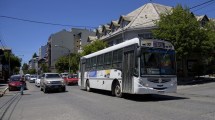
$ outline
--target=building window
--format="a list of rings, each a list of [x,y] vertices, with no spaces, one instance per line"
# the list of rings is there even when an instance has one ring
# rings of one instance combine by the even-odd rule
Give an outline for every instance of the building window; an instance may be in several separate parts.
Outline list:
[[[153,38],[152,33],[144,33],[142,34],[138,34],[138,38],[141,39],[152,39]]]
[[[122,27],[120,28],[123,28],[129,24],[131,22],[127,21],[124,20],[122,21],[120,26]]]

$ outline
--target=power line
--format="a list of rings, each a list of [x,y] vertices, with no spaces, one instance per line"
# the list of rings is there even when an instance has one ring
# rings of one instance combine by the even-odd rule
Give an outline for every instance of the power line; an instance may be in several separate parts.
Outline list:
[[[3,44],[1,39],[0,38],[0,42],[3,48],[4,50],[5,48],[5,46]]]
[[[210,0],[205,2],[204,2],[200,4],[194,6],[188,9],[190,9],[190,10],[201,6],[208,3],[213,2],[215,0]]]
[[[5,41],[2,33],[0,29],[0,38],[2,42],[4,45],[4,46],[8,46],[7,45]]]
[[[0,17],[10,19],[22,21],[34,23],[41,24],[51,25],[58,26],[66,26],[80,28],[95,28],[97,27],[85,26],[77,26],[65,24],[61,24],[48,22],[37,21],[33,20],[25,19],[14,17],[7,16],[3,16],[1,15]]]
[[[215,1],[211,2],[211,4],[208,4],[200,8],[193,11],[194,12],[195,12],[204,8],[208,6],[213,4],[214,2],[215,4]]]

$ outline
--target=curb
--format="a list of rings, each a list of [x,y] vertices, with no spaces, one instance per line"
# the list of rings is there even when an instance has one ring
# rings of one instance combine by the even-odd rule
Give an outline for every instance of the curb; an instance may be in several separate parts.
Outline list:
[[[7,90],[9,88],[7,87],[3,90],[4,91],[0,93],[0,97],[4,97],[3,96]]]

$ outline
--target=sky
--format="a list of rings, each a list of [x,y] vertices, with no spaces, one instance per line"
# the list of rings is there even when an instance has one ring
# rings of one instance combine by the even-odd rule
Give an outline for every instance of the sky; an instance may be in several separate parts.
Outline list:
[[[46,45],[50,35],[60,31],[63,29],[69,30],[78,26],[87,26],[87,28],[94,27],[111,22],[111,20],[115,20],[119,19],[120,15],[125,15],[147,3],[151,2],[165,5],[174,7],[178,4],[189,7],[195,6],[210,0],[0,0],[0,16],[5,16],[36,21],[68,25],[72,26],[58,26],[32,23],[11,19],[0,17],[0,39],[2,42],[1,46],[11,48],[13,53],[20,58],[22,58],[22,63],[27,63],[32,57],[35,52],[38,54],[39,49],[42,45]],[[206,15],[210,18],[215,18],[215,1],[209,3],[191,10],[194,14],[199,15]]]

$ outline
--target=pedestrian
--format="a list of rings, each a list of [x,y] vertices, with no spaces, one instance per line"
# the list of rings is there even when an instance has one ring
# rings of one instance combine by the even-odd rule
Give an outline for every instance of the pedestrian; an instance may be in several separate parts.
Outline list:
[[[21,95],[23,95],[24,90],[25,86],[25,78],[23,74],[20,80],[21,83],[20,90]]]

